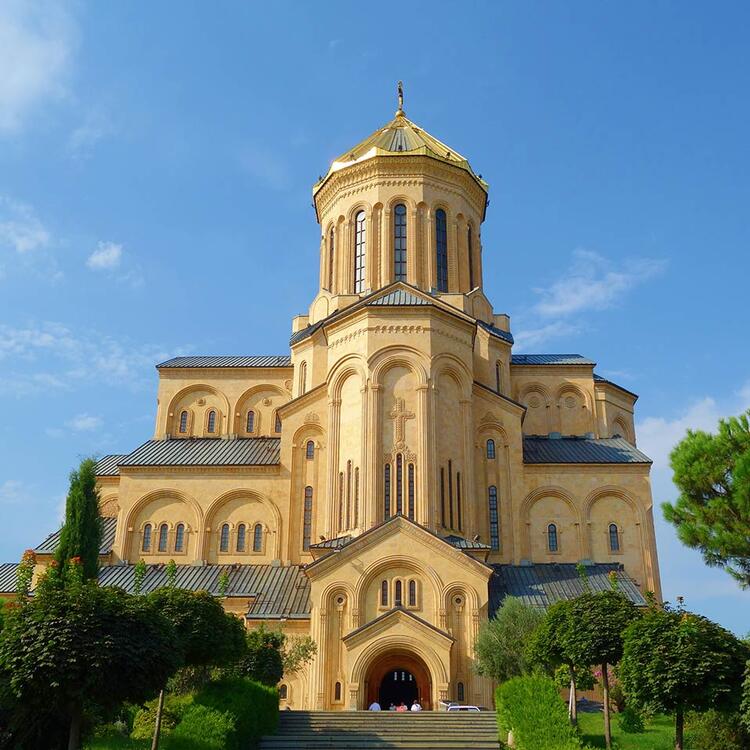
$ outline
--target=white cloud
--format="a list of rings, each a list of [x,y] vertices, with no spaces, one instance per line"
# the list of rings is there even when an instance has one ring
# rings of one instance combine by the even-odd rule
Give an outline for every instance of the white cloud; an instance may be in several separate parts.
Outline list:
[[[11,504],[20,502],[26,495],[23,483],[19,480],[5,480],[0,486],[0,504]]]
[[[515,344],[514,351],[520,351],[532,348],[550,339],[577,334],[581,328],[566,321],[557,321],[534,328],[526,329],[522,328],[516,333],[514,333],[514,340]]]
[[[90,156],[94,146],[101,140],[114,132],[114,128],[108,116],[98,110],[92,110],[86,116],[81,124],[70,133],[67,146],[69,155],[75,159],[84,159]]]
[[[51,239],[50,234],[36,215],[32,207],[26,204],[13,200],[6,196],[0,196],[0,247],[8,248],[22,254],[48,246]]]
[[[101,418],[84,413],[82,413],[65,423],[69,428],[77,432],[88,432],[97,430],[102,424]]]
[[[0,132],[11,133],[19,131],[40,104],[51,99],[59,99],[65,95],[65,85],[77,37],[76,25],[65,5],[51,0],[3,0],[0,4]]]
[[[97,248],[88,258],[86,262],[87,267],[93,270],[109,270],[119,267],[122,257],[122,244],[110,242],[99,242]]]

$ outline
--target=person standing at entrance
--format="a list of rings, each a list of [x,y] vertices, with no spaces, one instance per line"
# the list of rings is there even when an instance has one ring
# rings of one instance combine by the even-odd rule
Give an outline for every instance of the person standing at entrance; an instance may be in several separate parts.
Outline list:
[[[373,701],[370,705],[368,710],[371,711],[377,711],[377,712],[381,711],[381,707],[379,703],[377,701]]]
[[[419,703],[417,699],[415,699],[412,705],[410,710],[413,712],[417,712],[422,711],[422,707],[420,703]]]
[[[408,710],[406,704],[402,701],[396,709],[397,712],[407,712]]]

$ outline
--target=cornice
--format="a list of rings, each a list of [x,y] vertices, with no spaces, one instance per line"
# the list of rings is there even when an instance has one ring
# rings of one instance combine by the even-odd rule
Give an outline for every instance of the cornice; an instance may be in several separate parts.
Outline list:
[[[138,474],[152,475],[165,473],[170,474],[223,474],[280,474],[281,464],[268,466],[256,465],[228,466],[207,466],[203,465],[179,466],[126,466],[120,467],[121,476],[131,477]]]

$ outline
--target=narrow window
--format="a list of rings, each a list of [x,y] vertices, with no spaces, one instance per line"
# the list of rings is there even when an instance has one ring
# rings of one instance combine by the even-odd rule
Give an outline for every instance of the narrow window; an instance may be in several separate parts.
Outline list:
[[[366,244],[366,217],[364,211],[359,211],[355,217],[354,279],[354,293],[360,293],[364,291],[365,287],[365,266]]]
[[[406,207],[402,204],[397,204],[394,209],[394,279],[397,281],[406,281],[407,275],[407,214]]]
[[[358,526],[359,498],[359,469],[357,466],[354,471],[354,488],[353,511],[353,516],[352,527],[355,528]]]
[[[207,433],[214,433],[216,430],[216,411],[212,410],[208,413],[207,428]]]
[[[386,607],[388,604],[388,584],[387,580],[383,580],[381,584],[381,606]]]
[[[389,463],[385,465],[384,474],[384,516],[385,520],[389,519],[391,515],[391,466]]]
[[[304,395],[306,392],[306,378],[307,364],[303,361],[300,366],[300,395]]]
[[[558,552],[558,535],[557,528],[555,524],[549,524],[547,529],[548,543],[548,548],[549,552]]]
[[[188,412],[185,410],[183,410],[180,415],[179,428],[179,432],[183,434],[187,432],[188,422]]]
[[[151,524],[146,524],[143,529],[142,547],[142,551],[147,552],[151,551],[151,544],[152,528]]]
[[[261,524],[256,524],[254,528],[253,539],[253,552],[262,552],[263,540],[263,528]]]
[[[334,254],[334,228],[332,227],[329,234],[329,241],[328,278],[328,290],[333,292]]]
[[[281,433],[282,425],[280,416],[277,411],[275,414],[275,425],[274,429],[276,433]]]
[[[306,460],[310,460],[314,459],[314,454],[315,450],[314,441],[310,440],[306,444]]]
[[[402,606],[402,583],[399,579],[395,583],[394,605],[398,607],[398,606]]]
[[[499,395],[502,391],[502,365],[498,362],[496,365],[496,391]]]
[[[396,460],[396,515],[403,515],[403,456],[399,453]]]
[[[228,524],[223,524],[221,528],[220,535],[220,552],[229,552],[229,542],[230,528]]]
[[[415,468],[413,463],[410,463],[408,467],[408,518],[413,521],[415,517]]]
[[[184,552],[184,533],[185,529],[184,524],[180,523],[176,526],[175,535],[175,552]]]
[[[436,251],[437,287],[439,292],[448,292],[448,264],[447,241],[447,223],[446,214],[443,209],[437,209],[435,216]]]
[[[308,551],[311,543],[312,527],[313,493],[313,488],[310,486],[306,486],[304,493],[303,529],[303,550]]]
[[[346,529],[351,529],[351,510],[352,488],[352,463],[350,459],[347,463],[347,475],[346,504]]]
[[[408,601],[410,607],[417,607],[416,581],[413,579],[409,581],[408,588]]]
[[[335,685],[335,694],[334,698],[337,702],[341,700],[342,692],[342,686],[340,682],[336,682]]]
[[[168,536],[168,529],[167,524],[162,524],[159,529],[158,548],[158,552],[167,552]]]
[[[457,527],[459,531],[462,529],[462,508],[461,485],[461,476],[460,472],[457,472],[456,477],[456,507]]]
[[[457,700],[462,703],[465,699],[464,683],[459,681],[457,684]]]
[[[618,528],[616,524],[609,524],[609,543],[611,552],[620,552],[620,545]]]
[[[236,547],[237,552],[246,552],[246,524],[239,524],[237,528],[237,532]]]
[[[448,460],[448,497],[449,519],[450,524],[449,528],[453,529],[454,527],[453,489],[452,461]]]
[[[490,545],[493,550],[499,550],[500,546],[499,539],[499,520],[498,507],[497,488],[494,486],[490,486],[488,492],[489,529],[490,535]]]
[[[343,524],[344,516],[343,518],[344,495],[344,473],[340,471],[339,476],[339,502],[338,525],[339,531],[343,531]]]
[[[493,439],[488,439],[486,445],[486,453],[487,459],[495,459],[496,455],[495,450],[495,443]]]
[[[441,524],[444,528],[446,524],[445,505],[445,484],[444,467],[440,467],[440,492],[441,514]]]
[[[247,412],[246,427],[246,432],[250,433],[254,432],[255,428],[255,411],[251,410]]]
[[[287,700],[288,694],[288,688],[286,684],[282,684],[279,689],[279,696],[280,700]]]
[[[468,258],[469,280],[470,291],[474,288],[475,284],[474,279],[474,267],[472,233],[470,225],[467,230],[467,246]]]

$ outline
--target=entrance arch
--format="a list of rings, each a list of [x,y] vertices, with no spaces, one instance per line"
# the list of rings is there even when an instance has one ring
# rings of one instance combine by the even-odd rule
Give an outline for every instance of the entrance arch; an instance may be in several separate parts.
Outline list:
[[[409,708],[415,697],[425,709],[431,709],[432,683],[430,672],[423,660],[413,653],[403,650],[393,650],[379,656],[373,660],[365,679],[365,691],[368,706],[374,701],[379,701],[383,710],[387,710],[391,701],[397,704],[404,700]]]

